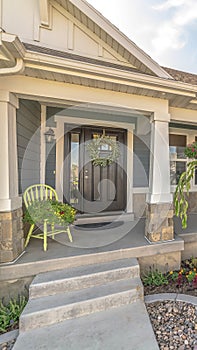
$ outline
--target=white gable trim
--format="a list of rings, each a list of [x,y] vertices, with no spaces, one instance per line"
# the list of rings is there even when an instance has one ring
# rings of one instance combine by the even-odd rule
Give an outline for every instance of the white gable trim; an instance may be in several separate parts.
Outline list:
[[[164,78],[173,78],[163,69],[149,56],[134,43],[121,32],[110,22],[95,9],[88,3],[84,0],[69,0],[70,2],[86,15],[100,27],[105,31],[115,40],[133,55],[153,72],[158,76]],[[63,0],[62,3],[63,5]]]
[[[113,55],[117,60],[121,62],[121,64],[124,64],[131,67],[136,68],[117,52],[115,51],[111,48],[101,39],[76,18],[71,15],[68,11],[58,4],[55,0],[51,0],[51,4],[54,9],[55,7],[55,9],[69,20],[69,34],[68,47],[71,51],[73,48],[73,39],[72,35],[73,31],[73,25],[75,25],[85,33],[92,39],[99,44],[98,45],[98,56],[102,57],[102,59],[104,59],[103,54],[103,49],[104,49],[108,52],[110,48],[110,52],[112,56]]]

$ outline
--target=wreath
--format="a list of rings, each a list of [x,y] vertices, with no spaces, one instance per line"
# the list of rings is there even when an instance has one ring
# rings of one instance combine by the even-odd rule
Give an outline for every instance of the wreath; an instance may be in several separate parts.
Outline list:
[[[87,147],[90,157],[93,162],[93,165],[98,166],[106,167],[106,166],[111,164],[117,160],[120,154],[120,151],[119,144],[108,136],[102,135],[103,136],[98,136],[89,142],[88,146]]]

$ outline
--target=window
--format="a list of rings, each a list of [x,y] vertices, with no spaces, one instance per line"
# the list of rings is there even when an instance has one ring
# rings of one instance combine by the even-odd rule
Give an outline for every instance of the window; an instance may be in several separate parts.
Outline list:
[[[75,204],[78,203],[79,199],[78,196],[79,198],[79,150],[80,134],[78,133],[71,133],[70,138],[70,185],[70,202],[71,204]]]
[[[186,167],[187,159],[184,153],[184,149],[185,149],[187,143],[187,139],[186,135],[169,134],[169,140],[170,148],[169,146],[170,152],[170,175],[171,185],[177,185],[178,182],[181,174],[186,170]]]

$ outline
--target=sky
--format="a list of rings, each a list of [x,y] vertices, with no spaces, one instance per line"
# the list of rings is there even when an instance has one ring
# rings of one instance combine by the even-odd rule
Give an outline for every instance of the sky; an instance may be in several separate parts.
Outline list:
[[[133,41],[138,46],[154,59],[158,63],[163,66],[181,70],[197,74],[197,0],[86,0]]]

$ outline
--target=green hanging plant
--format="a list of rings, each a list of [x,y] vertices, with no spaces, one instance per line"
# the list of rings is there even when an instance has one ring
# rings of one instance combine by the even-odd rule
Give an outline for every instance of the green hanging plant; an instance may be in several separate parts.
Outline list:
[[[106,167],[106,166],[111,164],[117,160],[120,154],[120,148],[118,143],[109,136],[102,135],[97,137],[89,142],[87,149],[89,153],[91,159],[93,163],[93,165],[98,166]]]
[[[187,227],[187,217],[188,205],[189,191],[191,187],[191,180],[193,179],[197,165],[197,159],[188,163],[187,166],[186,171],[181,174],[180,178],[175,191],[174,198],[175,212],[176,216],[180,217],[182,223],[182,227],[185,228]],[[187,146],[185,150],[185,155],[189,158],[197,158],[197,142],[193,142],[193,143]]]

